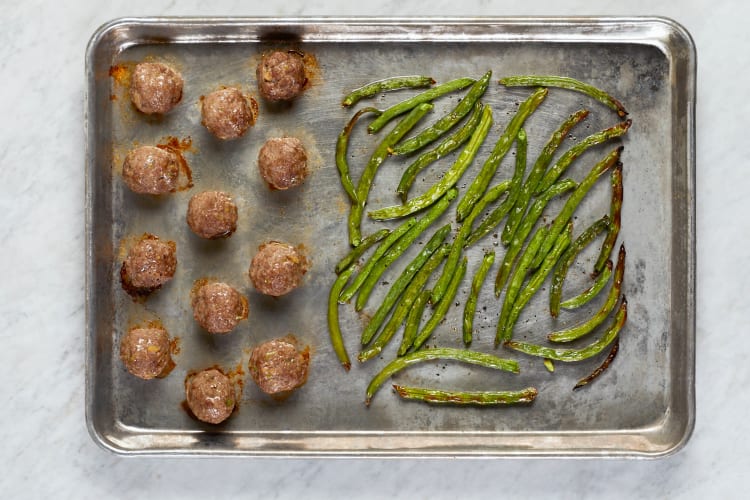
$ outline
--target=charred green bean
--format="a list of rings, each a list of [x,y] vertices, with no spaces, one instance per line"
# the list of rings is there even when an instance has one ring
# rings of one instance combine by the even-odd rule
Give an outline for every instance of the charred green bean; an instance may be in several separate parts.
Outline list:
[[[401,386],[394,384],[393,388],[398,395],[405,399],[413,399],[435,404],[476,405],[491,405],[532,403],[539,392],[535,388],[531,387],[518,391],[449,391],[434,389]]]
[[[351,179],[347,157],[348,145],[351,133],[356,123],[363,114],[368,113],[375,113],[379,115],[381,111],[373,107],[368,107],[358,110],[344,128],[338,137],[336,147],[335,156],[335,160],[340,176],[340,180],[352,203],[357,203],[357,195],[356,190]]]
[[[621,225],[621,214],[623,198],[623,191],[622,164],[617,164],[611,173],[611,177],[612,195],[610,213],[611,222],[608,233],[602,245],[598,259],[594,267],[594,272],[598,274],[602,271],[611,253],[620,231]]]
[[[427,76],[401,76],[397,77],[393,77],[369,83],[352,91],[342,100],[342,106],[348,107],[353,105],[362,99],[370,97],[382,92],[411,88],[428,87],[434,84],[435,80]]]
[[[574,391],[588,384],[597,378],[609,367],[616,357],[619,350],[619,336],[614,341],[610,352],[602,364],[598,367],[589,375],[579,380],[573,388]]]
[[[473,334],[473,325],[477,302],[480,291],[488,273],[495,259],[495,252],[489,252],[484,255],[482,262],[472,281],[471,291],[465,306],[463,320],[463,341],[466,346],[471,345]]]

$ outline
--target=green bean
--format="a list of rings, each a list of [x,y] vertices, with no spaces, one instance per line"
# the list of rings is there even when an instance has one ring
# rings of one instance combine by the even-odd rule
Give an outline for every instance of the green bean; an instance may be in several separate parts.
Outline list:
[[[381,111],[373,107],[368,107],[358,110],[344,128],[338,137],[336,146],[335,161],[339,172],[342,185],[353,203],[357,203],[357,198],[356,189],[351,180],[347,158],[348,144],[350,136],[355,124],[364,113],[373,113],[380,114]]]
[[[575,340],[591,332],[608,317],[610,313],[615,307],[621,291],[624,274],[625,255],[626,254],[624,245],[621,245],[615,271],[613,284],[605,301],[597,313],[588,320],[582,323],[569,328],[548,334],[548,340],[555,342],[567,342]]]
[[[499,339],[503,332],[518,294],[524,282],[530,264],[537,252],[548,230],[546,227],[542,226],[536,232],[528,244],[524,253],[521,258],[509,285],[505,295],[499,318],[495,344],[499,343]],[[497,287],[495,291],[497,297],[499,294]]]
[[[624,135],[632,124],[631,119],[591,135],[572,147],[561,156],[555,164],[546,173],[537,186],[535,193],[537,195],[541,193],[556,181],[569,166],[573,161],[591,147],[602,143],[610,139]]]
[[[456,132],[444,140],[435,148],[422,154],[404,171],[397,188],[397,193],[403,202],[406,202],[408,193],[418,173],[431,164],[450,153],[466,142],[470,138],[478,124],[482,114],[483,105],[478,101],[474,106],[472,114],[463,126]]]
[[[392,232],[388,229],[382,229],[366,237],[361,241],[360,245],[351,250],[335,267],[335,272],[338,274],[355,262],[372,246],[388,236]]]
[[[449,223],[438,230],[418,254],[406,267],[402,273],[393,284],[389,290],[385,298],[369,322],[362,334],[362,344],[367,345],[378,330],[388,314],[396,303],[415,275],[424,265],[431,256],[442,244],[447,235],[452,230]]]
[[[435,329],[445,316],[458,290],[460,283],[466,272],[468,259],[465,256],[458,269],[454,274],[443,299],[435,308],[432,315],[428,320],[423,328],[417,336],[412,346],[415,351],[419,349],[427,340]]]
[[[552,282],[550,288],[550,314],[554,318],[559,315],[561,297],[563,284],[568,272],[568,270],[582,250],[601,233],[609,228],[610,221],[609,216],[606,215],[596,221],[583,232],[572,244],[566,251],[561,258],[554,271]]]
[[[512,180],[512,184],[507,201],[508,207],[508,212],[512,209],[516,201],[520,194],[527,165],[527,138],[525,130],[521,128],[518,133],[516,141],[517,149],[514,173]],[[511,242],[509,232],[504,229],[501,238],[502,243],[506,246]],[[506,221],[506,228],[509,226]]]
[[[409,88],[428,87],[434,84],[435,80],[427,76],[402,76],[398,77],[393,77],[369,83],[350,92],[342,101],[342,106],[349,107],[356,103],[361,99],[371,97],[378,93]]]
[[[476,80],[469,78],[462,78],[450,81],[432,88],[411,98],[401,102],[387,109],[368,126],[368,133],[376,133],[392,119],[424,103],[427,103],[445,94],[459,90],[473,84]]]
[[[538,270],[532,275],[527,284],[518,295],[513,304],[504,326],[502,332],[498,332],[498,337],[496,337],[496,346],[499,341],[507,341],[511,339],[513,328],[521,312],[525,306],[541,286],[546,278],[552,270],[562,254],[570,243],[572,234],[572,223],[569,223],[565,232],[559,235],[552,250],[547,254]]]
[[[407,387],[394,384],[393,387],[397,394],[403,398],[408,399],[420,400],[428,403],[439,404],[474,405],[491,405],[510,404],[529,403],[533,402],[539,392],[535,388],[531,387],[518,391],[448,391],[424,388]]]
[[[554,373],[555,369],[554,362],[550,359],[546,358],[542,361],[545,367],[550,373]]]
[[[502,234],[502,241],[507,246],[512,240],[530,203],[531,197],[548,166],[555,152],[573,127],[587,117],[589,113],[585,108],[569,116],[552,135],[540,153],[522,187],[509,215]]]
[[[609,367],[616,357],[619,350],[619,337],[616,337],[613,343],[610,352],[602,364],[598,367],[589,375],[579,380],[573,388],[574,391],[588,384],[598,377]]]
[[[521,250],[525,241],[545,209],[551,199],[577,187],[577,183],[570,179],[566,179],[556,183],[547,190],[534,202],[526,215],[523,219],[517,231],[513,236],[511,243],[506,252],[497,274],[495,284],[496,295],[499,294],[505,284],[517,256]]]
[[[398,356],[404,356],[413,343],[417,335],[422,317],[426,306],[429,300],[431,293],[431,289],[423,289],[414,302],[412,308],[409,312],[406,322],[403,339],[398,351]]]
[[[552,246],[560,232],[568,221],[579,204],[601,175],[618,162],[622,149],[622,145],[611,152],[594,166],[568,199],[558,215],[554,220],[550,228],[550,231],[545,241],[542,245],[541,251],[532,265],[532,268],[537,268],[541,261],[540,255],[546,254]]]
[[[445,192],[454,187],[466,170],[472,163],[488,132],[493,122],[491,109],[488,105],[483,108],[481,120],[468,143],[449,170],[443,175],[442,179],[429,188],[425,193],[420,196],[413,198],[404,204],[382,208],[368,213],[369,217],[376,220],[386,220],[405,216],[427,208],[440,198]]]
[[[343,337],[339,323],[337,298],[354,271],[354,267],[350,266],[343,271],[337,278],[332,286],[329,294],[328,307],[328,322],[329,334],[333,349],[345,370],[349,371],[351,364],[350,360],[343,341]]]
[[[627,319],[627,301],[624,296],[613,323],[607,330],[602,337],[593,343],[583,348],[577,349],[555,349],[523,342],[510,341],[505,343],[506,347],[534,356],[544,357],[565,362],[574,362],[584,360],[592,357],[598,354],[614,341]]]
[[[358,361],[363,362],[379,354],[388,343],[401,325],[405,319],[423,290],[424,286],[435,269],[440,265],[447,254],[449,249],[449,245],[444,245],[433,253],[424,265],[414,277],[402,295],[393,313],[384,327],[368,348],[360,352],[358,356]]]
[[[359,311],[363,309],[372,291],[380,277],[390,264],[400,257],[419,236],[428,227],[438,218],[443,214],[457,194],[457,190],[453,189],[447,193],[423,216],[419,219],[415,225],[400,238],[396,244],[391,247],[381,259],[377,263],[367,277],[360,290],[355,305],[355,310]]]
[[[361,240],[361,225],[362,217],[372,183],[380,166],[387,157],[390,149],[401,138],[432,108],[432,104],[424,103],[416,107],[404,118],[399,122],[376,148],[366,166],[359,180],[356,195],[357,202],[353,204],[350,210],[348,223],[350,242],[354,247],[358,246]]]
[[[577,91],[585,94],[597,100],[615,111],[621,118],[628,114],[624,108],[620,101],[611,96],[606,92],[591,85],[569,77],[527,75],[529,76],[513,76],[500,79],[501,84],[507,86],[533,86],[554,87]]]
[[[509,122],[483,166],[480,172],[469,187],[464,197],[460,202],[457,209],[457,220],[461,221],[470,213],[471,209],[484,193],[492,179],[500,163],[509,150],[519,131],[528,117],[541,103],[549,92],[545,89],[538,89],[522,103],[516,113]]]
[[[621,214],[623,198],[623,189],[622,164],[617,164],[611,173],[611,178],[612,194],[610,214],[611,222],[608,233],[602,245],[598,259],[594,267],[595,273],[600,273],[609,259],[612,250],[619,234],[621,226]]]
[[[613,264],[611,260],[608,260],[603,270],[596,278],[593,284],[587,289],[582,292],[578,295],[562,302],[560,306],[566,309],[573,309],[581,307],[597,296],[604,288],[610,279],[613,269]]]
[[[495,252],[489,252],[484,255],[482,262],[472,281],[471,292],[465,306],[463,321],[463,341],[466,346],[471,345],[473,334],[473,325],[477,302],[480,291],[488,273],[495,259]]]
[[[364,283],[371,272],[379,261],[398,240],[414,226],[417,222],[417,218],[411,218],[392,231],[382,242],[369,259],[351,284],[341,294],[338,302],[342,304],[350,301]]]
[[[394,154],[409,154],[433,142],[438,139],[462,119],[465,115],[469,113],[474,105],[485,92],[489,84],[492,71],[490,70],[481,78],[475,82],[464,97],[453,110],[439,120],[432,126],[427,128],[415,136],[394,147]]]
[[[450,348],[432,348],[411,353],[393,360],[384,367],[371,381],[366,390],[365,404],[369,405],[372,398],[385,381],[398,372],[414,364],[434,360],[452,360],[499,370],[515,373],[519,373],[519,365],[515,360],[505,359],[479,352]]]
[[[434,286],[431,301],[434,304],[439,303],[447,289],[458,264],[462,251],[464,245],[464,241],[471,231],[473,222],[485,208],[489,204],[497,200],[510,186],[510,181],[506,180],[491,188],[473,208],[472,211],[460,227],[452,245],[451,250],[440,277]]]

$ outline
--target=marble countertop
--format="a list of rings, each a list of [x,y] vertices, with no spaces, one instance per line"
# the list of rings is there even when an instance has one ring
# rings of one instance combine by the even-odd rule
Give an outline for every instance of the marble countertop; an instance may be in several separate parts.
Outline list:
[[[471,498],[496,497],[499,492],[511,497],[722,498],[741,496],[750,459],[747,434],[750,430],[750,391],[744,392],[750,376],[742,317],[748,310],[743,291],[750,279],[750,223],[742,215],[750,211],[746,165],[749,152],[743,124],[750,111],[745,94],[750,72],[746,50],[750,43],[744,8],[736,2],[716,0],[709,6],[699,0],[654,2],[645,0],[623,2],[538,0],[527,4],[478,0],[432,0],[429,9],[398,1],[359,3],[341,0],[268,2],[124,0],[109,2],[63,2],[2,2],[0,27],[0,99],[3,118],[0,128],[0,274],[5,277],[0,292],[0,377],[3,402],[0,489],[4,498],[81,498],[194,497],[327,498],[336,497]],[[676,19],[692,33],[698,48],[697,211],[697,424],[688,446],[674,456],[660,460],[312,460],[162,459],[122,458],[100,449],[88,436],[84,420],[84,140],[81,124],[84,88],[84,50],[89,37],[99,25],[115,17],[141,15],[313,15],[663,15]]]

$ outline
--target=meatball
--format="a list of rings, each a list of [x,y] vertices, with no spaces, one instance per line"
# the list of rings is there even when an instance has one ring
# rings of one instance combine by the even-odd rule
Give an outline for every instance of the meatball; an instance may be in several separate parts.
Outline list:
[[[307,174],[307,157],[306,152],[300,140],[293,137],[284,137],[280,138],[271,138],[261,147],[258,158],[258,167],[261,175],[272,189],[284,190],[302,184]]]
[[[303,59],[298,53],[291,51],[275,51],[263,56],[256,70],[256,76],[260,93],[266,99],[270,101],[286,101],[294,99],[302,92],[307,81]]]
[[[254,125],[257,112],[257,103],[251,98],[246,98],[238,88],[224,88],[213,92],[202,98],[202,104],[201,109],[202,119],[201,123],[216,137],[223,140],[229,140],[238,138],[244,134],[248,128]]]
[[[176,269],[176,244],[171,241],[164,241],[151,234],[145,234],[130,250],[122,265],[120,274],[123,287],[128,293],[134,296],[141,295],[146,295],[158,289],[173,277]]]
[[[147,380],[162,376],[166,372],[171,360],[171,349],[170,340],[165,329],[161,328],[143,328],[137,327],[128,331],[121,341],[120,348],[120,357],[128,371],[137,377]]]
[[[260,246],[259,250],[252,260],[249,273],[254,286],[260,293],[278,297],[286,294],[298,287],[309,266],[307,259],[300,253],[298,249],[290,245],[275,241],[271,241]]]
[[[291,392],[305,384],[307,380],[310,357],[308,346],[303,351],[298,350],[296,339],[292,335],[283,338],[271,340],[259,345],[253,349],[249,362],[249,371],[254,381],[262,391],[276,398],[281,399],[289,396]]]
[[[179,72],[162,63],[146,63],[137,64],[132,74],[130,86],[130,96],[133,103],[138,110],[147,114],[163,114],[168,112],[178,104],[182,97],[183,79]]]
[[[193,316],[197,323],[210,333],[217,333],[221,334],[230,332],[240,321],[247,318],[249,309],[247,299],[229,285],[219,282],[203,283],[197,286],[192,298]]]
[[[122,172],[123,180],[134,193],[157,195],[169,193],[176,191],[178,187],[178,179],[180,171],[179,160],[175,154],[167,150],[152,146],[142,146],[129,151],[123,164]]]
[[[237,226],[238,210],[230,195],[220,191],[206,191],[195,195],[189,201],[187,216],[187,222],[192,231],[200,237],[210,239],[227,238],[233,234]]]
[[[195,374],[186,381],[186,398],[187,404],[194,416],[205,423],[218,424],[227,419],[233,412],[236,402],[236,395],[235,388],[227,376],[217,369],[211,368]]]

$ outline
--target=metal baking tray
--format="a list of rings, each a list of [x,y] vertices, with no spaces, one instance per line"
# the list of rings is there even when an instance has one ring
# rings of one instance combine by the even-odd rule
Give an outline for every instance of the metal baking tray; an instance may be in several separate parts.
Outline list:
[[[87,315],[86,419],[91,436],[103,447],[121,454],[291,456],[655,457],[672,454],[686,443],[694,426],[695,286],[694,118],[696,73],[695,46],[686,30],[667,18],[429,18],[425,19],[295,18],[140,18],[114,20],[95,32],[86,51],[86,155]],[[569,75],[607,88],[624,102],[635,124],[624,140],[625,188],[622,239],[629,250],[624,288],[630,310],[617,361],[593,386],[573,393],[571,386],[601,362],[601,357],[548,372],[538,360],[491,346],[499,304],[486,286],[480,299],[474,348],[520,360],[521,375],[504,375],[448,363],[433,363],[401,373],[396,380],[410,384],[471,389],[538,387],[540,394],[533,405],[502,408],[442,408],[399,400],[386,386],[367,408],[363,403],[365,386],[393,353],[343,372],[329,345],[325,311],[333,264],[347,252],[345,215],[348,205],[332,159],[336,137],[352,112],[339,106],[343,94],[361,84],[390,75],[427,74],[442,82],[461,76],[479,76],[492,68],[494,80],[484,99],[495,110],[495,124],[478,158],[484,158],[518,103],[530,90],[503,88],[495,82],[503,75],[536,73]],[[183,411],[183,381],[188,372],[217,364],[241,378],[253,345],[292,332],[313,350],[309,383],[284,403],[271,402],[250,381],[244,385],[238,411],[222,426],[202,425]],[[235,85],[255,96],[255,67],[262,52],[276,47],[299,50],[315,58],[308,91],[290,106],[261,105],[258,123],[240,140],[222,144],[200,126],[199,97],[222,85]],[[192,146],[186,153],[196,187],[158,201],[136,196],[123,187],[119,172],[124,155],[135,144],[155,144],[168,137],[191,138]],[[175,279],[144,303],[135,303],[121,290],[118,273],[125,244],[146,231],[177,242],[179,264]],[[168,61],[182,71],[186,81],[183,103],[161,120],[138,116],[128,101],[126,89],[109,71],[145,59]],[[305,246],[313,264],[302,288],[278,301],[262,297],[252,289],[246,272],[257,245],[271,238]],[[180,342],[175,369],[167,378],[145,382],[129,375],[118,360],[118,341],[129,326],[158,318]],[[250,319],[228,336],[210,337],[193,323],[188,297],[193,281],[209,275],[235,284],[250,300]],[[271,193],[259,180],[255,163],[259,147],[267,137],[285,134],[299,136],[307,146],[312,173],[301,190]],[[586,123],[567,139],[567,145],[618,120],[609,110],[579,94],[555,89],[526,124],[531,159],[564,116],[585,105],[592,111]],[[239,205],[239,230],[227,241],[198,241],[184,222],[189,195],[206,188],[231,191]],[[533,339],[552,328],[541,292],[516,326],[516,337]],[[391,159],[381,169],[369,201],[374,207],[396,202],[393,190],[405,162]],[[609,193],[606,180],[579,208],[576,234],[608,210]],[[430,345],[460,346],[460,307],[453,307]],[[351,161],[356,176],[377,139],[360,131],[352,138]],[[362,321],[347,307],[340,312],[350,352],[355,352]],[[568,174],[578,179],[607,148],[602,145],[580,159]],[[497,239],[489,237],[470,251],[470,277],[483,250],[497,247]],[[565,283],[572,290],[583,286],[590,253]],[[431,185],[451,159],[421,175],[415,190]],[[431,121],[455,104],[456,95],[438,100]],[[375,97],[379,107],[401,100],[409,91]],[[497,177],[510,177],[512,152],[500,167]],[[388,288],[382,285],[370,300],[369,312]],[[466,299],[467,284],[455,299],[460,304]],[[562,316],[558,326],[582,317]],[[480,160],[464,178],[476,173]]]

